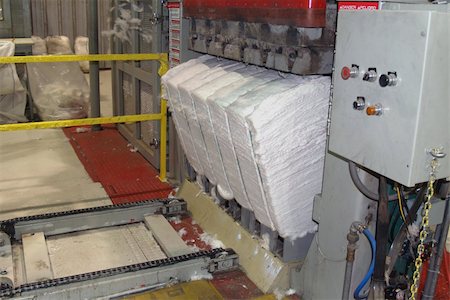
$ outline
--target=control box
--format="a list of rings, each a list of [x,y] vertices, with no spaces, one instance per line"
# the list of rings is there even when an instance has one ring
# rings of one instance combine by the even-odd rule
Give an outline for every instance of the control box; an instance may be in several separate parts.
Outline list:
[[[339,13],[338,20],[329,149],[332,152],[404,185],[409,186],[428,181],[430,172],[431,150],[438,149],[439,163],[437,178],[450,177],[450,100],[449,96],[450,84],[449,72],[450,68],[450,13],[425,11],[392,11],[388,10],[366,11],[343,11]]]

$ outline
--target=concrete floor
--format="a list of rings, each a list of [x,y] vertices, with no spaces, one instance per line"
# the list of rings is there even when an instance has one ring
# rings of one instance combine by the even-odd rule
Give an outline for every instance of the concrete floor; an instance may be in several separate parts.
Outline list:
[[[0,220],[45,213],[108,205],[113,204],[100,183],[93,182],[61,129],[44,130],[0,132]],[[51,237],[46,238],[47,249],[51,263],[51,267],[54,277],[66,276],[131,264],[165,257],[145,226],[141,224],[122,227],[88,231],[80,233]],[[23,261],[16,268],[16,284],[22,284],[26,282],[22,269]],[[16,244],[14,248],[14,253],[23,253],[22,244]],[[24,255],[17,255],[20,259]]]
[[[100,184],[92,181],[73,150],[62,130],[58,129],[43,130],[0,132],[0,220],[43,213],[112,204],[110,200]]]

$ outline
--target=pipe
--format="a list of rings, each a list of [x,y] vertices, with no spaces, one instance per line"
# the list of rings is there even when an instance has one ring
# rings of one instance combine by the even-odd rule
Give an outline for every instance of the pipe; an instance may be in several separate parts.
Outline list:
[[[349,169],[351,178],[353,182],[359,191],[366,197],[372,200],[377,201],[378,201],[380,197],[379,194],[373,192],[368,189],[362,182],[357,172],[358,167],[357,166],[354,162],[350,161],[349,162]],[[393,201],[398,199],[397,195],[395,194],[394,194],[389,196],[389,201]]]
[[[347,300],[349,299],[351,282],[354,262],[355,258],[355,252],[357,248],[357,244],[359,237],[357,228],[356,223],[353,223],[347,235],[348,244],[347,245],[346,267],[345,271],[343,288],[342,299]]]
[[[375,263],[374,278],[374,282],[384,282],[384,275],[386,259],[388,239],[389,223],[388,198],[388,193],[387,182],[386,177],[380,176],[379,188],[379,192],[380,198],[378,204],[377,220],[376,235],[377,246],[376,253],[377,255]]]
[[[91,113],[91,117],[95,118],[100,116],[100,99],[99,76],[99,61],[90,61],[90,93]],[[98,45],[98,38],[99,34],[98,21],[98,0],[90,0],[89,5],[89,54],[99,54]],[[93,131],[97,131],[101,130],[101,125],[95,125],[91,127]]]
[[[358,300],[368,298],[365,296],[361,296],[360,293],[361,291],[371,278],[374,271],[376,257],[376,253],[377,243],[375,239],[368,229],[367,228],[363,230],[363,233],[369,241],[371,248],[372,252],[372,256],[371,263],[369,269],[367,273],[359,285],[358,285],[353,294],[354,298]]]
[[[438,279],[438,276],[444,253],[445,249],[446,240],[448,233],[450,222],[450,212],[449,214],[450,206],[450,199],[447,199],[444,214],[443,221],[441,226],[441,230],[437,247],[436,251],[436,255],[432,256],[432,258],[430,262],[423,294],[422,299],[433,299]]]

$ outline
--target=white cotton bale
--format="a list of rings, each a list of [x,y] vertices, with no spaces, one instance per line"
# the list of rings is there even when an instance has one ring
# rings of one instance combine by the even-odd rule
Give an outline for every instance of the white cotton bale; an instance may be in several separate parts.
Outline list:
[[[89,53],[89,38],[87,37],[80,36],[76,38],[74,47],[75,53],[75,54],[80,55],[88,55]],[[81,61],[79,62],[81,70],[85,73],[89,73],[89,62],[87,61]]]
[[[47,50],[48,54],[73,54],[73,52],[71,46],[70,40],[68,37],[64,36],[50,36],[46,38],[46,40]]]
[[[330,77],[299,77],[294,87],[279,93],[275,96],[266,98],[246,117],[252,139],[253,149],[265,192],[269,212],[276,229],[282,237],[294,239],[315,231],[317,226],[312,220],[312,213],[314,196],[321,191],[326,141],[326,133],[330,85]]]
[[[178,87],[179,84],[197,75],[210,69],[212,64],[217,63],[217,59],[211,56],[203,56],[199,58],[191,60],[172,69],[168,73],[162,77],[162,82],[165,88],[169,102],[170,109],[172,110],[174,123],[177,129],[178,135],[187,158],[189,162],[196,172],[202,175],[204,174],[203,169],[195,149],[187,120],[182,109]]]
[[[47,48],[46,41],[40,37],[38,36],[31,36],[33,44],[32,49],[32,54],[35,55],[47,55]]]
[[[267,81],[264,85],[260,85],[244,94],[238,99],[229,104],[226,108],[228,122],[227,126],[232,140],[231,144],[236,154],[236,164],[241,170],[244,186],[248,195],[248,200],[254,209],[255,216],[259,222],[272,229],[275,229],[270,213],[259,170],[253,148],[250,132],[245,118],[254,111],[257,106],[268,97],[278,97],[278,95],[287,89],[294,87],[298,82],[291,79],[297,79],[297,76],[289,75],[287,79],[279,76],[277,72],[271,71],[266,71],[263,75],[267,77]]]
[[[251,75],[262,71],[262,69],[257,67],[247,67],[238,69],[223,76],[218,78],[214,81],[195,90],[192,94],[197,110],[197,117],[203,133],[206,148],[210,158],[214,174],[219,186],[218,190],[223,192],[220,194],[232,195],[239,203],[243,203],[244,207],[249,208],[245,192],[241,186],[231,186],[229,181],[231,176],[236,176],[240,177],[240,173],[236,172],[232,173],[228,171],[226,166],[224,165],[223,156],[228,154],[220,152],[218,140],[220,135],[215,131],[214,126],[215,120],[210,113],[208,105],[209,101],[208,98],[221,89],[235,82],[243,80]]]
[[[247,171],[240,166],[237,158],[237,154],[233,145],[228,119],[225,109],[242,95],[255,88],[280,77],[277,72],[267,70],[257,67],[252,67],[247,70],[247,75],[241,80],[237,81],[218,91],[207,99],[213,124],[223,162],[232,190],[237,190],[236,199],[244,208],[255,211],[249,199],[249,192],[244,183]]]
[[[217,185],[217,182],[206,146],[201,128],[198,119],[197,115],[202,114],[202,111],[197,111],[191,93],[202,86],[209,85],[211,81],[215,80],[228,73],[241,68],[245,68],[244,64],[238,62],[227,60],[222,60],[217,62],[217,64],[209,70],[194,77],[178,85],[180,97],[181,106],[187,119],[195,150],[200,160],[204,173],[213,185]]]

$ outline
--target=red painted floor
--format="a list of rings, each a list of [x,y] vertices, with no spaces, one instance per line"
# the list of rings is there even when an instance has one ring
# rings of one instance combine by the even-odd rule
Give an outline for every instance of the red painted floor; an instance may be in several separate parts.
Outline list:
[[[92,179],[96,182],[100,182],[110,197],[114,204],[125,203],[150,199],[165,198],[172,192],[172,188],[169,184],[163,183],[158,179],[158,173],[139,153],[130,151],[129,144],[115,128],[111,126],[104,126],[102,131],[92,132],[88,126],[81,132],[77,132],[77,128],[68,128],[64,131],[81,162]],[[216,275],[212,282],[225,299],[248,299],[263,295],[253,282],[240,270]],[[212,248],[203,242],[200,236],[204,231],[189,217],[169,221],[176,231],[184,229],[186,234],[181,237],[190,245],[203,250],[208,250]]]
[[[116,204],[160,198],[166,198],[173,189],[169,184],[163,183],[158,179],[158,173],[138,152],[130,152],[131,148],[127,146],[128,142],[121,136],[114,126],[104,126],[102,131],[93,132],[87,127],[88,131],[77,133],[77,128],[68,128],[63,130],[69,139],[78,157],[93,180],[101,183],[115,205]]]

